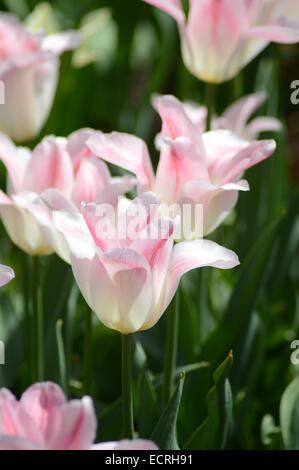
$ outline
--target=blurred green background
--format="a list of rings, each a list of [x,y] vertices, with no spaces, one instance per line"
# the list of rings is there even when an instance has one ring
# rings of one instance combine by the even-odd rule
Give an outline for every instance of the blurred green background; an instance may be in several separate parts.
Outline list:
[[[290,104],[291,82],[299,78],[299,47],[271,45],[247,67],[237,79],[219,86],[217,108],[218,113],[238,97],[259,90],[267,90],[268,100],[258,113],[279,117],[285,126],[280,134],[262,136],[277,139],[278,147],[275,155],[246,174],[251,186],[251,193],[241,194],[237,208],[213,235],[213,240],[237,252],[241,261],[241,267],[230,271],[202,269],[185,276],[182,286],[179,339],[179,366],[206,361],[211,365],[187,373],[179,415],[179,442],[183,445],[208,414],[206,396],[213,383],[212,373],[232,349],[235,360],[229,376],[234,398],[233,412],[234,422],[232,433],[226,447],[236,449],[281,448],[279,409],[281,397],[286,388],[299,373],[299,366],[290,364],[291,342],[299,337],[299,252],[298,188],[299,170],[299,105]],[[64,136],[81,127],[90,127],[108,132],[115,130],[136,134],[147,141],[155,166],[159,157],[154,147],[154,136],[160,129],[160,120],[150,104],[153,92],[176,95],[180,100],[192,100],[203,104],[204,85],[187,72],[182,62],[176,25],[170,17],[138,0],[54,0],[49,4],[32,0],[8,0],[0,2],[0,10],[16,13],[33,30],[45,29],[49,32],[67,29],[80,29],[84,39],[79,49],[63,55],[58,89],[49,120],[34,145],[45,135],[52,134]],[[56,320],[62,317],[65,346],[68,352],[72,396],[82,396],[83,344],[85,319],[87,308],[74,285],[70,268],[54,255],[42,260],[43,270],[46,352],[46,378],[59,381],[55,328]],[[28,305],[31,260],[12,245],[1,225],[0,230],[1,262],[12,266],[16,272],[16,279],[0,292],[0,339],[6,343],[6,365],[0,367],[0,386],[8,386],[18,395],[31,383],[24,321]],[[93,369],[92,392],[99,415],[99,433],[101,441],[121,438],[120,391],[120,335],[103,327],[94,315],[93,322],[92,357]],[[165,317],[153,329],[135,336],[134,366],[136,410],[136,424],[143,437],[149,437],[161,410],[159,375],[163,368],[163,355],[165,340]],[[1,188],[5,189],[5,171],[1,166]],[[144,408],[151,410],[150,418],[144,419]],[[216,447],[212,442],[202,445]]]

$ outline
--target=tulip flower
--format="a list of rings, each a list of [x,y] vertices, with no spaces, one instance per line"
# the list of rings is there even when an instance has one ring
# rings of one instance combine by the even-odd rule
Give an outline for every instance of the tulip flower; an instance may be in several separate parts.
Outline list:
[[[179,27],[183,60],[189,71],[198,78],[204,81],[214,83],[220,83],[234,78],[242,68],[252,60],[271,42],[290,44],[299,42],[299,12],[297,0],[190,0],[188,18],[186,18],[182,5],[181,0],[142,0],[165,11],[175,19]]]
[[[43,382],[32,385],[24,392],[19,402],[8,389],[0,389],[0,450],[108,450],[112,449],[119,450],[153,450],[158,448],[150,441],[139,440],[101,443],[93,445],[96,434],[96,417],[91,398],[85,395],[82,399],[71,400],[67,402],[63,392],[59,386],[50,382]]]
[[[9,174],[7,195],[0,191],[0,212],[2,220],[9,235],[13,242],[24,251],[32,255],[46,255],[52,253],[54,249],[64,259],[69,262],[69,251],[63,237],[53,228],[50,209],[47,205],[42,206],[34,203],[45,190],[52,188],[53,197],[60,208],[70,207],[79,208],[82,201],[89,202],[97,201],[111,202],[116,201],[118,196],[130,190],[135,183],[135,179],[128,176],[121,178],[111,178],[107,166],[92,154],[85,144],[86,138],[95,132],[89,129],[82,129],[70,135],[67,139],[51,136],[45,137],[42,141],[32,152],[24,148],[17,148],[7,136],[0,134],[0,158],[6,166]]]
[[[13,269],[7,266],[1,265],[0,266],[0,287],[4,286],[6,284],[12,280],[15,276]]]
[[[161,217],[159,211],[159,201],[153,193],[148,192],[131,201],[125,198],[120,199],[115,215],[110,206],[91,204],[83,205],[80,213],[68,211],[58,211],[54,213],[54,222],[64,235],[69,245],[73,272],[77,283],[87,303],[104,325],[125,335],[150,328],[156,324],[171,301],[177,289],[181,276],[189,270],[204,266],[212,266],[223,269],[228,269],[238,265],[238,259],[235,253],[207,240],[183,242],[174,246],[173,238],[176,221],[165,217]]]
[[[75,48],[79,44],[80,40],[78,33],[70,31],[50,35],[45,37],[41,34],[35,35],[28,33],[18,19],[12,15],[1,13],[0,18],[0,33],[1,37],[0,54],[0,80],[2,84],[4,95],[4,104],[0,104],[0,129],[14,140],[18,142],[23,142],[34,138],[38,135],[50,112],[57,85],[59,70],[59,57],[62,52]]]
[[[282,124],[278,119],[265,116],[257,117],[248,122],[253,114],[266,100],[267,94],[263,92],[258,92],[243,97],[236,101],[225,110],[221,116],[214,116],[212,119],[212,130],[222,129],[230,131],[248,141],[252,141],[257,139],[260,133],[265,132],[282,130]],[[184,110],[190,120],[198,129],[202,133],[206,131],[207,110],[205,106],[200,106],[193,102],[183,102]],[[158,107],[159,97],[156,96],[153,101],[154,107],[156,102]]]
[[[153,191],[169,209],[168,215],[172,216],[172,204],[182,208],[187,204],[194,206],[194,214],[199,204],[203,211],[203,227],[187,227],[186,219],[182,216],[180,236],[175,239],[187,239],[198,238],[212,232],[225,218],[237,202],[239,191],[249,191],[248,182],[241,178],[244,171],[269,157],[274,152],[276,145],[273,140],[255,141],[250,143],[229,131],[217,130],[202,134],[185,110],[183,105],[173,96],[164,96],[155,99],[155,105],[162,119],[162,132],[157,141],[161,153],[156,175],[154,175],[146,145],[142,140],[134,136],[114,132],[110,134],[97,133],[90,137],[87,144],[94,153],[103,159],[126,169],[136,174],[139,182],[140,191],[149,190]]]

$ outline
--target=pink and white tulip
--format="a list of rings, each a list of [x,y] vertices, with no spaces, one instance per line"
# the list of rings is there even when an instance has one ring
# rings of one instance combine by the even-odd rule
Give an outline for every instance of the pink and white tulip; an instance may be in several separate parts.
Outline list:
[[[278,119],[265,116],[258,116],[251,120],[250,119],[255,112],[266,100],[267,94],[263,92],[258,92],[243,97],[236,101],[225,110],[221,116],[213,116],[211,126],[212,130],[217,130],[219,129],[228,130],[248,141],[256,140],[261,132],[282,131],[282,124]],[[183,103],[185,112],[190,120],[198,129],[202,133],[206,131],[206,125],[207,111],[206,107],[198,105],[192,101]],[[154,106],[156,101],[160,102],[158,97],[154,99]]]
[[[27,32],[23,26],[15,16],[2,13],[0,17],[0,33],[1,37],[0,52],[0,79],[4,88],[4,104],[0,104],[0,130],[8,135],[17,142],[24,142],[34,138],[38,135],[48,116],[51,109],[57,85],[59,70],[59,57],[62,52],[75,48],[79,43],[80,39],[78,33],[71,31],[59,33],[45,37],[41,35],[33,35]]]
[[[63,392],[59,386],[50,382],[33,384],[24,392],[19,402],[8,389],[0,389],[0,450],[123,450],[153,450],[158,448],[150,441],[139,440],[101,443],[93,445],[97,426],[96,417],[91,398],[86,396],[81,399],[71,400],[67,402]]]
[[[82,201],[87,202],[109,202],[117,200],[118,196],[128,191],[135,183],[135,179],[129,176],[122,178],[112,178],[106,165],[92,154],[85,144],[86,138],[95,132],[89,129],[82,129],[70,135],[67,139],[53,136],[45,137],[41,142],[32,152],[25,148],[16,147],[6,135],[0,133],[0,158],[7,167],[9,178],[7,188],[7,195],[0,191],[0,214],[6,229],[13,242],[24,251],[32,255],[47,255],[55,251],[64,259],[69,262],[69,252],[66,242],[59,232],[53,227],[52,220],[51,203],[57,209],[69,207],[77,211]],[[51,188],[51,196],[45,204],[37,204],[38,196]]]
[[[160,217],[159,202],[153,193],[148,192],[131,201],[125,198],[120,199],[115,215],[109,206],[92,204],[82,205],[82,215],[69,211],[58,211],[54,213],[54,222],[64,235],[70,247],[72,268],[77,283],[87,303],[104,325],[125,334],[148,329],[155,325],[171,301],[177,289],[181,276],[189,270],[204,266],[212,266],[223,269],[229,269],[239,264],[236,254],[210,241],[202,240],[184,242],[174,245],[174,233],[176,221],[165,217]]]
[[[279,43],[290,44],[299,42],[299,13],[298,0],[189,0],[189,17],[185,16],[181,0],[142,0],[165,11],[176,20],[180,31],[182,53],[184,62],[189,71],[198,78],[207,82],[220,83],[234,78],[238,72],[259,54],[271,41]]]
[[[15,274],[12,268],[8,267],[9,266],[0,265],[0,287],[4,286],[5,285],[12,280],[15,276]]]
[[[248,182],[241,178],[244,171],[267,158],[274,152],[276,145],[273,140],[255,141],[250,143],[228,131],[220,130],[202,133],[186,111],[183,104],[172,96],[157,97],[154,104],[162,119],[162,132],[157,141],[161,153],[156,175],[154,174],[146,145],[141,139],[127,134],[122,134],[114,132],[110,134],[96,133],[88,140],[87,144],[94,153],[103,159],[120,166],[136,174],[138,179],[141,190],[151,190],[160,198],[162,203],[169,206],[169,215],[173,216],[171,208],[174,203],[183,208],[187,204],[193,206],[195,211],[197,206],[201,205],[203,212],[203,227],[200,231],[195,227],[189,234],[185,227],[185,221],[183,216],[181,223],[184,229],[180,231],[184,239],[199,238],[198,234],[202,230],[202,236],[209,234],[220,224],[237,203],[239,191],[245,191],[249,190]]]

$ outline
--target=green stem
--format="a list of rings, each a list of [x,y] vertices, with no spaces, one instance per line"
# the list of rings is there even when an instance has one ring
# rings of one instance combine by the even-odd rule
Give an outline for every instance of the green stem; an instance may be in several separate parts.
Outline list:
[[[167,327],[166,348],[164,370],[164,376],[163,399],[165,407],[169,402],[173,392],[174,386],[174,380],[177,357],[178,334],[179,318],[179,314],[180,294],[179,290],[178,290],[173,300],[167,313]]]
[[[130,439],[134,439],[133,409],[132,393],[131,372],[131,335],[122,335],[122,395],[123,417],[123,429],[124,437]]]
[[[43,330],[43,324],[42,301],[41,295],[40,274],[40,261],[38,256],[34,256],[32,260],[33,264],[32,289],[32,296],[34,333],[34,346],[35,368],[35,380],[40,381],[44,380],[44,371]]]
[[[31,266],[31,258],[24,251],[23,256],[23,270],[24,274],[23,283],[24,319],[24,353],[28,367],[28,371],[30,379],[30,383],[34,382],[35,378],[35,363],[33,347],[32,329],[33,323],[32,316],[32,312],[30,308],[31,291],[30,278],[27,273],[30,272]]]
[[[212,120],[213,116],[216,112],[216,85],[212,83],[206,83],[205,88],[205,103],[207,110],[207,131],[210,131],[211,129]]]
[[[60,383],[66,395],[67,397],[68,395],[68,378],[66,362],[65,351],[63,340],[62,327],[63,329],[63,321],[59,318],[56,323],[56,336],[58,355],[59,367],[59,371]]]
[[[232,82],[233,86],[233,101],[235,101],[239,99],[243,96],[244,92],[244,76],[242,72],[240,72],[233,80]]]
[[[90,393],[91,386],[92,366],[92,312],[88,306],[88,311],[86,312],[85,327],[84,350],[84,386],[85,392],[88,396]]]

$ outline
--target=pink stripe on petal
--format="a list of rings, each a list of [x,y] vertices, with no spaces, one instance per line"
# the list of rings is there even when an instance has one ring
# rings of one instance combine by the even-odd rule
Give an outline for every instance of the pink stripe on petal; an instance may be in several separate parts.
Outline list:
[[[70,194],[73,184],[73,169],[70,157],[66,150],[67,139],[50,136],[43,139],[43,141],[34,149],[24,177],[23,190],[34,192],[38,194],[49,188],[54,188],[59,189],[67,195]]]
[[[171,95],[159,96],[154,97],[153,102],[155,108],[160,115],[162,122],[162,136],[174,140],[180,137],[188,138],[199,150],[202,159],[204,160],[205,152],[200,131],[197,125],[195,125],[188,115],[184,106],[177,98]]]
[[[57,417],[59,418],[60,425],[56,432],[47,443],[47,448],[55,450],[88,450],[91,446],[94,440],[96,432],[96,419],[91,397],[84,396],[81,400],[72,400],[60,407]]]
[[[118,246],[118,242],[116,237],[115,224],[113,220],[114,215],[113,208],[108,205],[104,204],[98,205],[93,203],[89,204],[83,205],[81,211],[84,219],[92,237],[96,245],[104,252],[116,246]]]
[[[20,400],[20,405],[32,419],[40,430],[44,433],[46,432],[49,418],[53,408],[62,406],[66,402],[64,394],[61,388],[53,382],[45,382],[43,383],[37,383],[28,388],[23,394]]]
[[[104,190],[106,186],[110,184],[110,175],[107,167],[104,162],[95,157],[90,158],[82,161],[78,169],[72,191],[71,198],[75,205],[79,208],[82,202],[88,203],[90,202],[94,202],[97,196]]]

